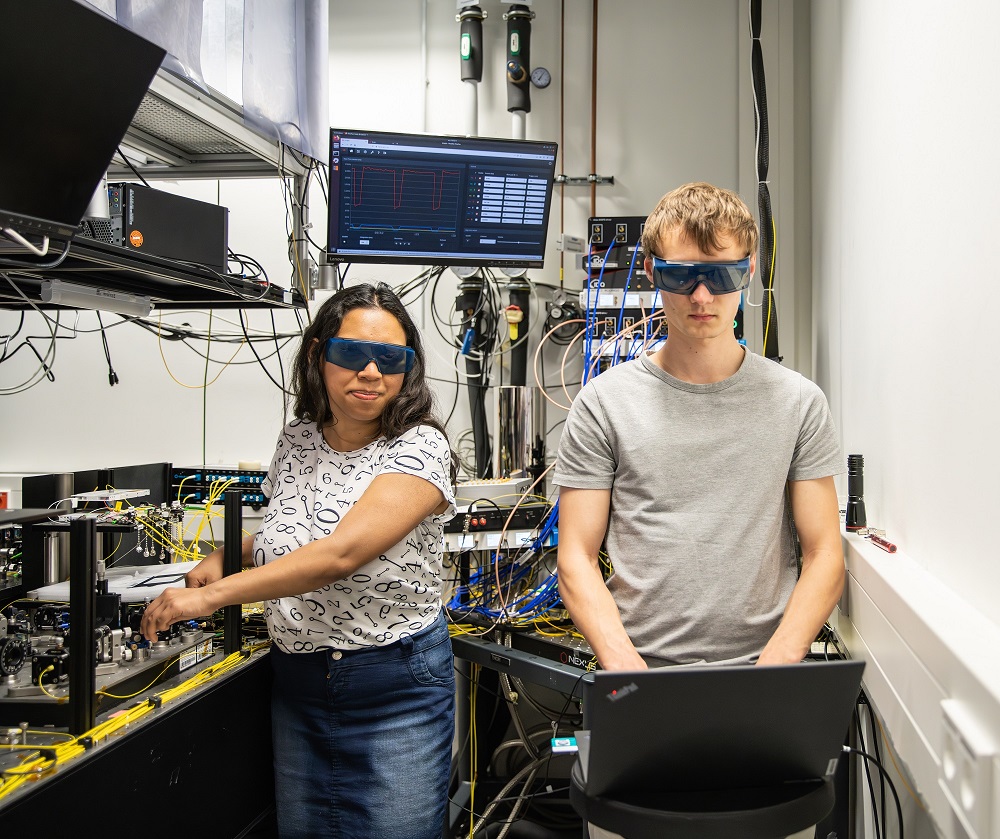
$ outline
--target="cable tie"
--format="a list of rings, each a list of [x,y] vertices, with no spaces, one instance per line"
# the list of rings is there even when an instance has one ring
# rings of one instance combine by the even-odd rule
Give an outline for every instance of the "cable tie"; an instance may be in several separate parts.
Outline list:
[[[149,698],[148,703],[150,707],[155,709],[162,707],[162,697],[158,695]]]

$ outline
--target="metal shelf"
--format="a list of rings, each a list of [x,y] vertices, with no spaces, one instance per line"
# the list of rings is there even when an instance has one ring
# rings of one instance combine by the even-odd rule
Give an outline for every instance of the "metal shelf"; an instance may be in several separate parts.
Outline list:
[[[199,308],[291,308],[305,306],[305,299],[300,290],[271,286],[265,289],[256,282],[220,276],[205,267],[173,261],[84,238],[77,238],[71,244],[69,254],[62,264],[55,269],[10,271],[11,279],[26,296],[42,309],[62,308],[41,301],[40,290],[42,280],[57,278],[150,297],[156,309]],[[0,286],[0,307],[19,309],[30,307],[7,283]]]
[[[161,68],[154,78],[122,143],[141,152],[156,161],[139,168],[144,177],[179,179],[190,178],[272,177],[282,173],[287,176],[304,176],[308,170],[294,154],[285,154],[276,137],[268,137],[246,124],[242,107],[216,92],[201,89]],[[128,180],[135,178],[127,167],[114,167],[109,174]]]

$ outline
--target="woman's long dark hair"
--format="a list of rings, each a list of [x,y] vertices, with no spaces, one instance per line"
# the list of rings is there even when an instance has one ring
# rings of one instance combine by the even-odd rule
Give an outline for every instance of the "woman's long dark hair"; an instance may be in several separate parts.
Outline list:
[[[321,306],[305,331],[293,366],[292,389],[295,394],[293,410],[296,419],[311,421],[323,426],[336,420],[331,411],[323,374],[325,340],[337,336],[346,314],[355,309],[381,309],[395,317],[404,330],[407,346],[414,350],[414,363],[411,370],[405,373],[401,390],[386,408],[382,416],[381,433],[392,441],[414,426],[427,425],[435,428],[448,438],[444,428],[434,414],[434,398],[425,378],[425,356],[418,330],[402,303],[386,283],[355,285],[338,291]]]

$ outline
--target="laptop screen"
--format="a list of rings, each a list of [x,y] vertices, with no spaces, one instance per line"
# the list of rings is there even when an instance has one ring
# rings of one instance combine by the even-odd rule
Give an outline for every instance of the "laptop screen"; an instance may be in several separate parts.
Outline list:
[[[781,783],[822,779],[834,771],[846,737],[859,691],[863,661],[828,661],[779,666],[716,666],[670,667],[634,672],[597,672],[584,689],[584,727],[590,731],[585,790],[591,796],[643,791],[702,790],[768,786]]]
[[[87,5],[69,0],[0,0],[0,75],[3,79],[4,130],[0,132],[0,227],[11,228],[23,235],[31,233],[66,238],[74,233],[166,52]]]

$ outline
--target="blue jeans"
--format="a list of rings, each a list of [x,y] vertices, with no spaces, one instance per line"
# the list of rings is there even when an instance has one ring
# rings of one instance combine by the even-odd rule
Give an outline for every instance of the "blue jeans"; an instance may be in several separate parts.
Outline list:
[[[444,824],[454,731],[455,693],[452,649],[443,614],[431,626],[416,635],[383,647],[340,652],[328,650],[302,654],[287,654],[272,646],[270,657],[273,669],[272,722],[277,820],[281,839],[439,839]]]

